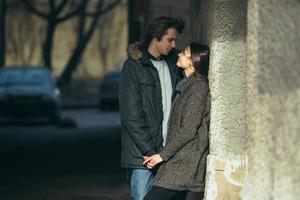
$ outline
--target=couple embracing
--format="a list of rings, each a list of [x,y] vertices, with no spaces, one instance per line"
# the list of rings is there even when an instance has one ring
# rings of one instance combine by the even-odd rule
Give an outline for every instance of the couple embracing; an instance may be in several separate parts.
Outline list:
[[[129,56],[122,69],[120,83],[120,107],[122,131],[121,161],[122,167],[127,168],[130,177],[131,193],[132,199],[137,200],[184,199],[187,192],[204,192],[206,164],[206,159],[208,152],[208,132],[210,116],[210,96],[208,82],[209,48],[205,45],[193,42],[180,53],[176,50],[177,35],[183,31],[185,25],[183,20],[179,18],[160,17],[155,19],[148,27],[144,43],[130,45],[128,50]]]

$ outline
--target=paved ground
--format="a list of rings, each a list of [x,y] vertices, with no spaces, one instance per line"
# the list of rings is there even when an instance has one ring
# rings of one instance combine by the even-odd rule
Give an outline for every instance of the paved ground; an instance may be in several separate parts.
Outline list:
[[[78,126],[83,128],[86,127],[93,127],[114,126],[120,126],[120,116],[119,112],[101,112],[97,109],[93,108],[87,108],[83,109],[65,109],[63,113],[63,117],[68,118],[74,119],[77,122]]]
[[[18,122],[2,123],[0,127],[0,200],[97,200],[124,200],[129,199],[129,187],[125,177],[124,171],[120,168],[120,120],[118,112],[108,113],[102,113],[95,109],[83,109],[69,110],[64,111],[63,116],[75,120],[78,125],[76,128],[59,128],[45,122]]]
[[[97,106],[98,102],[99,94],[99,88],[101,80],[97,79],[90,79],[88,80],[73,80],[67,85],[63,86],[62,85],[60,89],[61,93],[62,105],[64,107],[82,107],[93,106]]]

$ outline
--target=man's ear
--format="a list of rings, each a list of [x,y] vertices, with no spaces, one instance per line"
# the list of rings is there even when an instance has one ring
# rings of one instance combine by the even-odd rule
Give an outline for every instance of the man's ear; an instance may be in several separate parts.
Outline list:
[[[159,41],[155,36],[153,39],[154,42],[158,43]]]

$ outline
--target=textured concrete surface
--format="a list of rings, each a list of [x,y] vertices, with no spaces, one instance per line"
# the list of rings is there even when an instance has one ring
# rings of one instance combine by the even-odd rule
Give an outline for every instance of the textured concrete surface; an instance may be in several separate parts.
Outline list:
[[[239,199],[239,193],[245,181],[246,176],[246,172],[247,162],[243,163],[239,160],[221,159],[213,155],[209,155],[208,157],[207,178],[206,199],[210,200],[213,199]]]
[[[210,142],[210,153],[208,161],[208,165],[206,183],[206,192],[205,199],[209,200],[218,199],[238,199],[239,193],[245,180],[246,166],[245,146],[246,140],[246,49],[246,25],[247,17],[246,12],[248,3],[239,1],[224,1],[216,0],[214,1],[202,1],[201,8],[209,8],[200,14],[210,20],[203,22],[206,27],[201,39],[204,42],[208,41],[211,49],[210,66],[210,86],[212,98],[211,111]]]
[[[300,144],[300,127],[299,123],[300,119],[300,78],[299,56],[300,54],[300,28],[299,24],[300,8],[300,2],[296,0],[273,1],[269,0],[264,1],[256,0],[251,0],[248,5],[248,63],[248,141],[247,145],[248,165],[248,174],[246,183],[241,193],[241,198],[247,200],[258,199],[262,200],[277,199],[294,200],[299,199],[300,193],[300,155],[298,151]]]

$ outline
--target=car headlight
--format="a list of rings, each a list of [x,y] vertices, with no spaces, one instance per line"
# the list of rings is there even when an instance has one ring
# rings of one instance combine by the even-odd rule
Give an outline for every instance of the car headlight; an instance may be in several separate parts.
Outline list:
[[[54,93],[57,97],[58,96],[60,95],[60,90],[57,88],[55,88]]]

